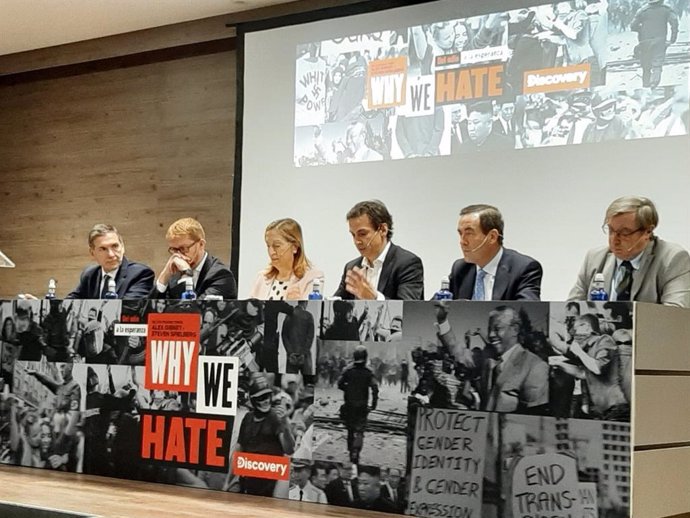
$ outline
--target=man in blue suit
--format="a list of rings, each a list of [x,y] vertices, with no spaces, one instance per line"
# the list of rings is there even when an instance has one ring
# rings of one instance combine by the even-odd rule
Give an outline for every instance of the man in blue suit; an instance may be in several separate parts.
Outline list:
[[[98,264],[87,267],[82,273],[77,287],[67,295],[67,299],[102,299],[107,290],[109,277],[115,280],[115,289],[119,299],[138,299],[147,298],[153,287],[154,273],[151,268],[141,263],[131,262],[124,256],[125,250],[124,242],[118,231],[114,226],[103,224],[96,224],[90,232],[88,240],[90,254]]]
[[[539,262],[532,258],[503,247],[503,237],[504,223],[500,211],[494,206],[479,204],[465,207],[461,210],[458,225],[459,242],[464,258],[456,260],[452,267],[449,278],[451,291],[454,299],[475,300],[540,300],[540,290],[543,271]]]

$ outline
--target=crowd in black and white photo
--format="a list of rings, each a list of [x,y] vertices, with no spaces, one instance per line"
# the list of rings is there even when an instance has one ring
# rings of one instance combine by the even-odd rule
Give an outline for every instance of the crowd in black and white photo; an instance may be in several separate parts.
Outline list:
[[[681,135],[690,132],[688,82],[690,66],[690,11],[687,0],[574,0],[438,22],[406,28],[396,28],[297,46],[296,68],[295,135],[295,165],[306,166],[387,160],[491,150],[528,148]],[[460,55],[456,68],[499,63],[505,64],[501,95],[436,105],[420,114],[410,108],[410,94],[405,104],[387,108],[369,108],[367,71],[373,61],[402,57],[406,59],[408,82],[421,77],[432,77],[438,67],[437,56]],[[568,86],[546,93],[525,93],[524,76],[525,71],[561,69],[586,65],[589,79],[581,86]],[[489,49],[484,57],[476,52]]]

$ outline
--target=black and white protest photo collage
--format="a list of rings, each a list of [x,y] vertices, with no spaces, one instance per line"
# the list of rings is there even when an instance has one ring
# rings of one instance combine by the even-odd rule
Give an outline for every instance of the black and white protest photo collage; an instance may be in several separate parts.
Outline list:
[[[0,301],[2,361],[0,371],[0,463],[110,476],[422,516],[522,517],[552,515],[628,517],[630,506],[631,425],[630,421],[633,336],[632,304],[611,302],[445,302],[357,301]],[[252,476],[247,465],[274,471],[267,476]],[[289,459],[284,465],[265,463],[265,459]],[[160,339],[173,331],[176,340]]]
[[[686,0],[574,0],[464,17],[459,3],[457,19],[441,19],[419,26],[387,28],[364,34],[345,34],[337,38],[300,44],[296,48],[295,75],[295,166],[300,167],[531,148],[682,135],[690,133],[688,84],[690,64],[690,8]]]

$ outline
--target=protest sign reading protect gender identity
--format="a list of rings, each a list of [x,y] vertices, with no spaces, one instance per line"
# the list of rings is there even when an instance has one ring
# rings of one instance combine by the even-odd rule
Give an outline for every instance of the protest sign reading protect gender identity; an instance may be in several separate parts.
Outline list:
[[[408,513],[417,516],[449,516],[463,518],[479,518],[481,513],[486,439],[488,414],[480,412],[427,408],[419,408],[416,421],[410,480],[409,506]]]

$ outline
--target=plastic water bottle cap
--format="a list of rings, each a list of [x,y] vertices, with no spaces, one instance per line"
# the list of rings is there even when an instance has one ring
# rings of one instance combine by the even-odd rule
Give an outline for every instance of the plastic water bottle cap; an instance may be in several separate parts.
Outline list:
[[[594,277],[594,281],[596,282],[601,281],[602,283],[605,279],[603,273],[596,273]]]

